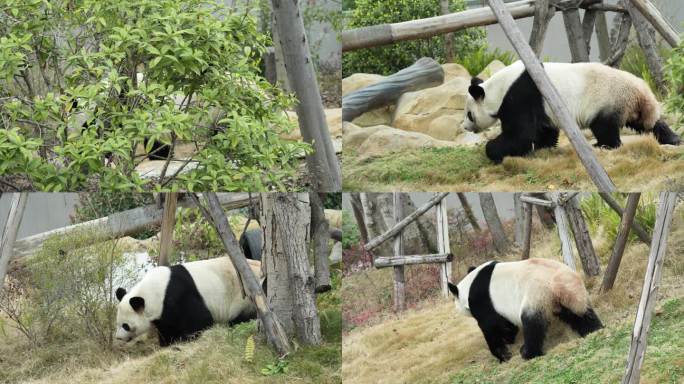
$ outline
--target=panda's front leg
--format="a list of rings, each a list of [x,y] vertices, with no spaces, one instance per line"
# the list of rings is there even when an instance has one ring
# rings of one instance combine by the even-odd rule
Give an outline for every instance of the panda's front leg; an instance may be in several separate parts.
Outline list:
[[[506,344],[507,335],[503,334],[500,327],[495,324],[490,324],[486,325],[479,325],[484,335],[486,341],[491,353],[501,362],[507,361],[513,356]]]
[[[488,158],[496,164],[500,164],[505,156],[524,156],[530,153],[534,149],[533,138],[526,135],[516,135],[503,133],[488,142],[485,147],[485,151]]]
[[[547,330],[547,321],[544,316],[543,312],[535,310],[524,310],[521,316],[524,342],[520,349],[520,352],[523,359],[529,359],[544,355],[543,346],[545,337]]]

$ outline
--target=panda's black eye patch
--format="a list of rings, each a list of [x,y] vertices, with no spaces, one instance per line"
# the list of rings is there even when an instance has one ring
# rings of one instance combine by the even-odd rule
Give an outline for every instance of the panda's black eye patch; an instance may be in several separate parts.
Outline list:
[[[130,331],[130,327],[127,323],[123,323],[125,324],[122,324],[122,328],[126,331],[128,331],[126,332]]]
[[[474,122],[474,120],[471,112],[469,111],[467,114],[467,116],[469,120]]]

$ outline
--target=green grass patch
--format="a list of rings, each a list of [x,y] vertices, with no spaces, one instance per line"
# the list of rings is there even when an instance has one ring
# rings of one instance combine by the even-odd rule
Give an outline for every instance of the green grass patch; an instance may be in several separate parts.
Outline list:
[[[491,364],[473,363],[450,378],[451,384],[472,383],[509,383],[513,384],[536,383],[616,383],[620,381],[624,372],[634,319],[630,317],[617,327],[606,328],[577,341],[576,345],[566,350],[558,351],[552,350],[545,356],[527,361],[516,358],[505,364]],[[671,383],[680,383],[684,381],[684,317],[684,300],[680,299],[668,300],[663,306],[661,315],[654,316],[648,339],[648,345],[641,375],[644,382]]]
[[[402,183],[421,184],[427,189],[430,185],[478,181],[478,170],[492,164],[485,155],[483,147],[460,147],[458,148],[430,148],[406,151],[388,154],[382,157],[373,157],[362,159],[345,156],[343,160],[344,178],[345,189],[354,190],[358,187],[364,188],[370,184]]]

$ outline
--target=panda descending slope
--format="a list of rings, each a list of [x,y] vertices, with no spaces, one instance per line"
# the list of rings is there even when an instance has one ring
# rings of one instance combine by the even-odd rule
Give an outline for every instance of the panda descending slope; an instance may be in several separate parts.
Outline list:
[[[590,305],[588,294],[580,276],[563,263],[547,259],[530,259],[522,261],[506,262],[491,261],[470,269],[468,274],[456,285],[449,283],[449,289],[456,297],[457,308],[476,319],[491,352],[501,362],[508,360],[512,357],[507,345],[513,343],[521,326],[523,335],[523,344],[520,350],[522,358],[528,359],[543,355],[543,345],[549,322],[557,317],[582,336],[602,328],[602,323]]]
[[[621,127],[627,126],[638,132],[652,132],[660,144],[680,145],[680,138],[661,119],[660,105],[647,84],[641,79],[627,72],[597,63],[543,63],[546,73],[581,128],[590,128],[597,141],[596,146],[617,149],[621,144],[619,133]],[[501,120],[502,134],[486,144],[486,154],[494,163],[499,163],[507,156],[523,156],[534,150],[557,145],[560,125],[520,60],[495,73],[487,82],[476,77],[472,79],[466,100],[465,117],[462,126],[466,131],[479,132],[493,125],[497,120]]]
[[[153,326],[157,329],[160,345],[165,346],[180,341],[189,340],[203,330],[217,322],[232,323],[256,318],[256,310],[248,297],[243,297],[236,270],[228,257],[220,257],[212,259],[197,261],[169,267],[157,267],[151,270],[128,292],[123,288],[116,289],[116,296],[119,301],[117,316],[117,327],[115,337],[118,342],[129,342],[148,332]],[[248,260],[251,269],[261,281],[261,262]]]

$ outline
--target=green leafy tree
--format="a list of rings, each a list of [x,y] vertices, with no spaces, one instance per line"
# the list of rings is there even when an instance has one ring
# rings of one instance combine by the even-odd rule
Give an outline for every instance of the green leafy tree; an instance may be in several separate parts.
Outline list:
[[[282,140],[278,134],[294,128],[284,112],[295,101],[259,75],[260,58],[270,43],[268,37],[258,32],[256,21],[246,10],[242,13],[212,0],[125,0],[110,2],[94,0],[4,0],[0,7],[0,129],[0,176],[24,177],[33,188],[52,191],[94,189],[114,190],[175,189],[267,190],[285,188],[285,182],[294,175],[300,154],[310,150],[307,144]],[[154,180],[143,179],[133,170],[144,159],[139,146],[149,137],[146,150],[150,151],[154,140],[175,147],[180,143],[194,143],[193,150],[182,164],[186,173],[169,172]]]
[[[676,48],[672,50],[666,66],[666,75],[670,85],[670,93],[666,100],[666,109],[677,118],[680,125],[684,124],[684,42]]]
[[[409,66],[422,57],[431,57],[441,62],[445,62],[444,37],[438,36],[432,38],[400,42],[391,45],[359,50],[346,53],[343,57],[343,77],[356,73],[372,73],[388,75]],[[357,28],[386,23],[394,23],[436,16],[440,15],[440,5],[438,0],[356,0],[347,24],[347,28]],[[472,52],[476,51],[485,44],[485,30],[480,28],[471,28],[466,30],[454,33],[455,58],[457,62]],[[464,10],[466,5],[464,0],[451,0],[450,6],[451,13]]]

